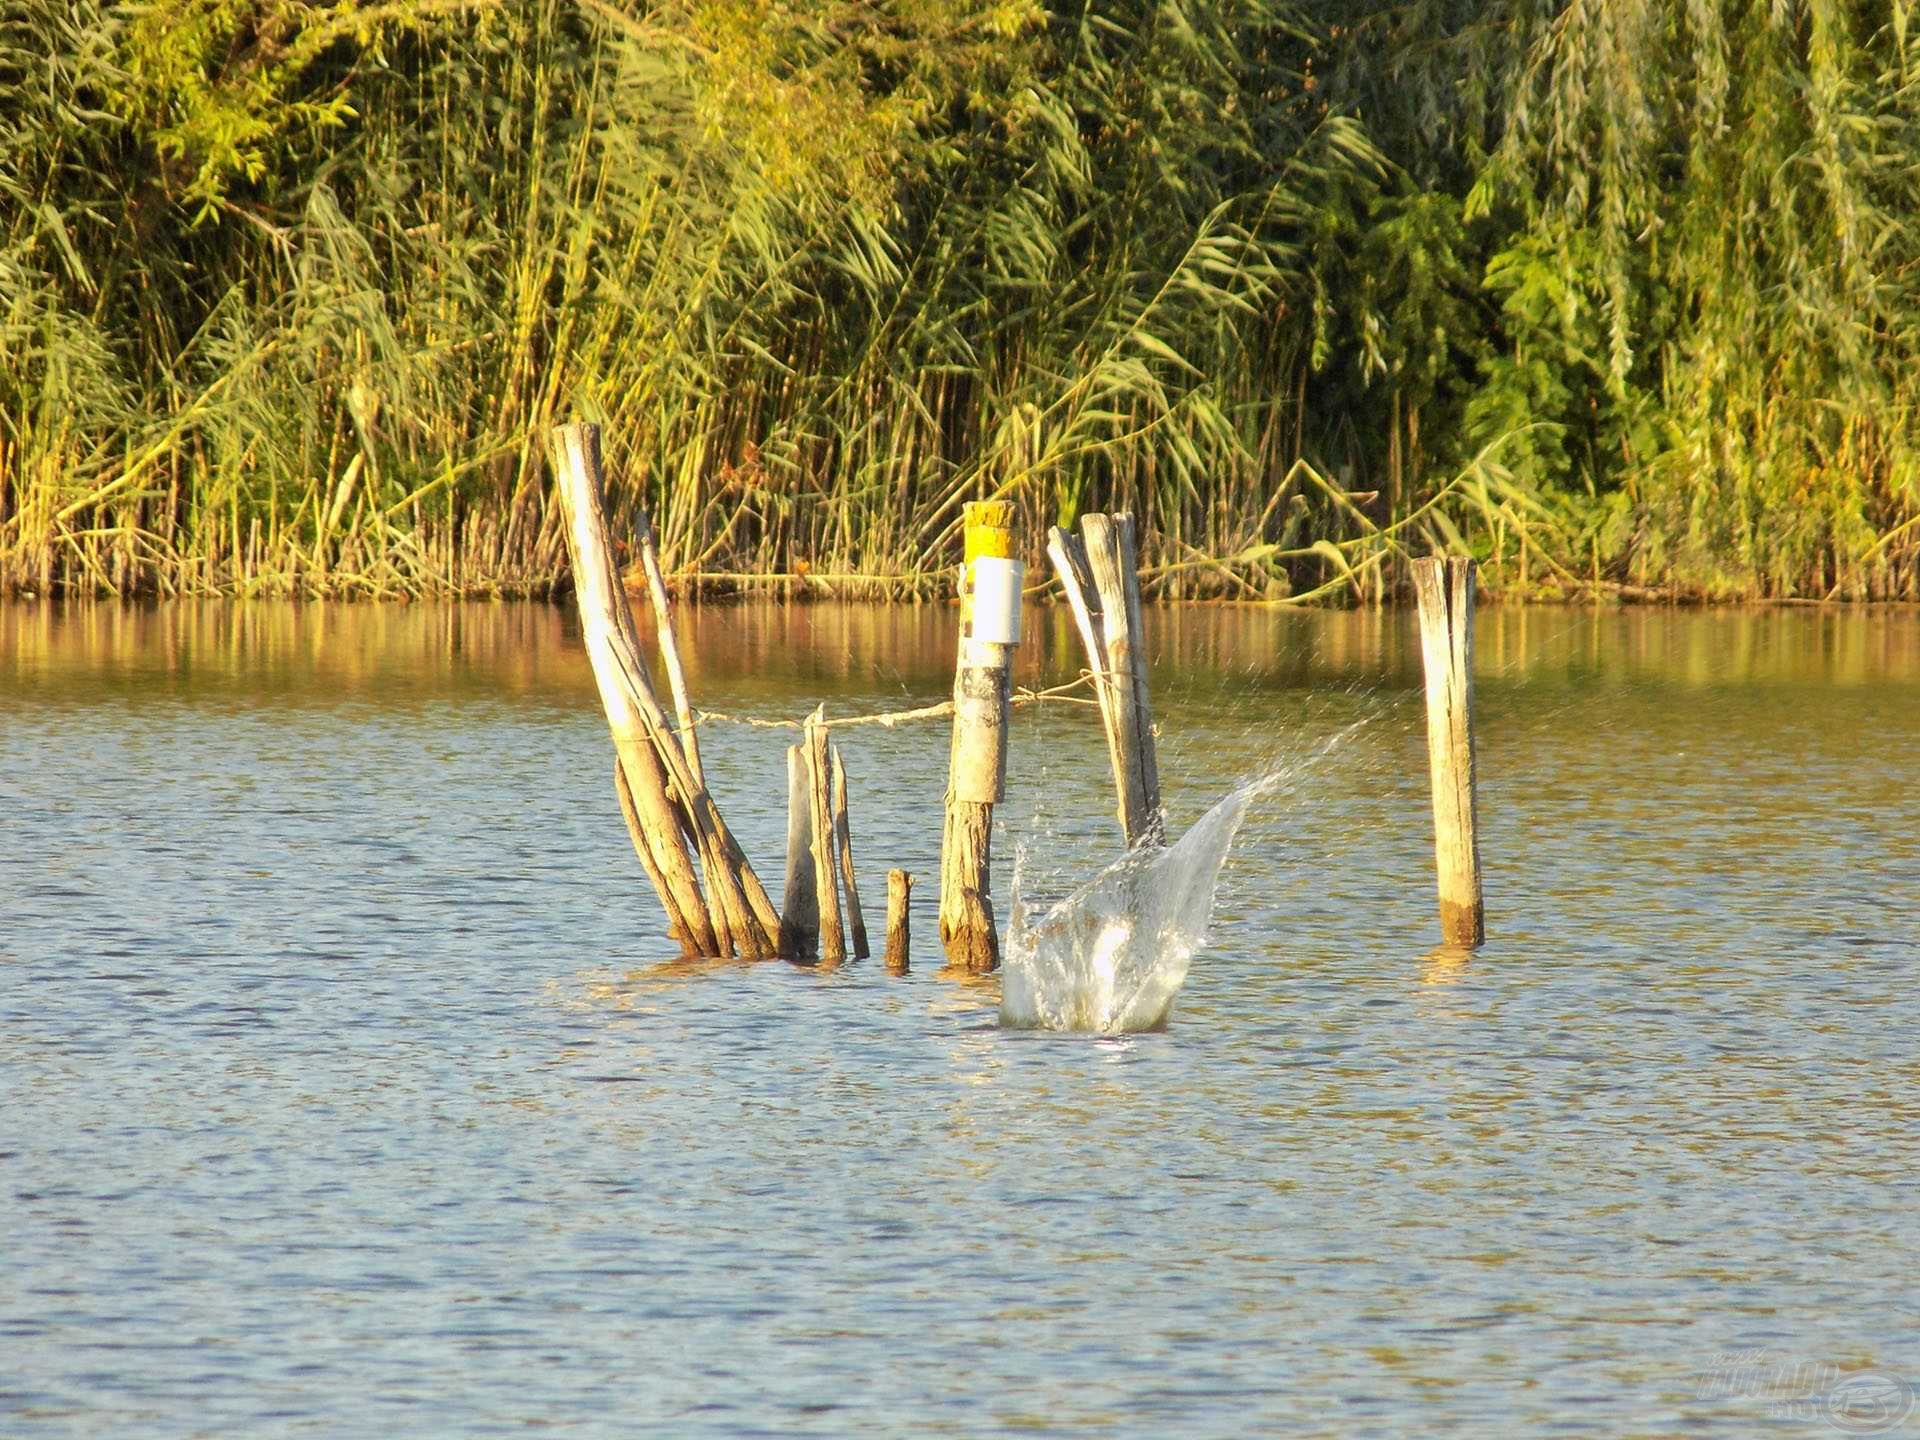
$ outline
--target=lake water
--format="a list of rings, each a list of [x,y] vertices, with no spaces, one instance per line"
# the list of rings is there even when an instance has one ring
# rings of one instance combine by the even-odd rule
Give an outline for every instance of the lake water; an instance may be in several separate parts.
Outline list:
[[[1701,612],[1485,609],[1478,625],[1478,707],[1489,944],[1470,959],[1438,951],[1416,638],[1408,614],[1148,611],[1165,788],[1176,831],[1244,776],[1290,767],[1249,819],[1223,875],[1212,928],[1165,1032],[1110,1039],[1000,1029],[996,986],[939,975],[933,900],[948,733],[942,722],[844,731],[858,865],[876,933],[890,864],[917,873],[914,968],[675,967],[613,800],[610,747],[572,617],[548,607],[56,607],[0,608],[0,1435],[1240,1435],[1914,1433],[1920,1349],[1920,615],[1913,610]],[[705,606],[683,626],[696,705],[763,719],[895,709],[944,699],[951,681],[951,609]],[[997,860],[1030,840],[1033,887],[1060,894],[1117,853],[1103,743],[1092,711],[1062,703],[1018,712]],[[751,858],[777,889],[788,732],[715,723],[703,733],[708,777]],[[1078,669],[1064,615],[1038,615],[1017,678],[1034,685]]]

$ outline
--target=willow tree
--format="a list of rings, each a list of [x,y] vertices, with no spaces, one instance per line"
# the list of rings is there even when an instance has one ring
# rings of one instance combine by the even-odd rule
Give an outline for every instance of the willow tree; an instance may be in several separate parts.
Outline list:
[[[1626,574],[1716,593],[1914,594],[1920,474],[1920,231],[1920,71],[1906,3],[1852,5],[1841,0],[1575,0],[1543,24],[1510,96],[1508,129],[1475,197],[1483,211],[1511,204],[1521,216],[1513,239],[1488,267],[1510,342],[1480,399],[1482,415],[1554,421],[1558,450],[1535,458],[1567,466],[1607,511],[1602,538]]]

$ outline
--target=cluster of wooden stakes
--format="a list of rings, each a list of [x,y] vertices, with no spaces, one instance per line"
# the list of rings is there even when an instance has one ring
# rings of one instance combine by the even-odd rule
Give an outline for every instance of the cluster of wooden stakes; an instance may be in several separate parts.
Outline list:
[[[609,537],[598,426],[574,422],[553,431],[554,467],[565,510],[575,589],[584,639],[616,750],[615,786],[636,853],[666,912],[670,935],[688,957],[795,960],[829,967],[870,953],[855,876],[844,767],[822,706],[804,721],[802,742],[787,751],[789,808],[785,886],[778,911],[708,791],[657,549],[643,508],[635,514],[636,543],[674,713],[663,706],[641,659],[640,638]],[[952,704],[911,713],[914,719],[951,713],[953,726],[940,875],[939,932],[951,969],[982,974],[998,967],[1001,952],[989,881],[993,808],[1004,794],[1013,653],[1019,641],[1022,567],[1013,557],[1010,505],[988,501],[966,506],[957,669]],[[1088,514],[1076,534],[1054,527],[1046,547],[1085,647],[1115,782],[1118,816],[1127,848],[1166,843],[1147,677],[1132,517]],[[1414,561],[1424,661],[1442,930],[1448,945],[1477,947],[1485,936],[1476,832],[1471,672],[1474,571],[1471,560]],[[891,971],[907,970],[911,875],[889,871],[885,962]]]

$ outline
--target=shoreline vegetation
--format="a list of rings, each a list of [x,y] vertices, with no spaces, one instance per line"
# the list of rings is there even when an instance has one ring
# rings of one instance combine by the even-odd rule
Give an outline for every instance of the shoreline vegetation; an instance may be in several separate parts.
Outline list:
[[[1409,558],[1436,549],[1475,556],[1489,598],[1806,602],[1920,600],[1920,31],[1904,1],[1503,0],[1406,6],[1315,0],[1120,0],[1095,6],[1016,0],[828,0],[778,7],[747,0],[166,0],[0,0],[0,594],[423,598],[549,595],[565,585],[565,542],[544,437],[573,416],[603,424],[615,535],[644,498],[671,584],[697,593],[926,599],[950,592],[963,501],[1010,500],[1037,579],[1045,530],[1089,511],[1133,511],[1149,599],[1363,606],[1406,597]]]

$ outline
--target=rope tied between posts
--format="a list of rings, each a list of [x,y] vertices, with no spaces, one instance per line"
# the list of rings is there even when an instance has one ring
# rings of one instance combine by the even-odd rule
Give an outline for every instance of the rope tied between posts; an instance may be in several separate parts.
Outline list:
[[[950,700],[919,708],[880,714],[851,716],[821,721],[828,729],[874,724],[890,728],[906,722],[951,717],[955,711],[954,702]],[[1053,701],[1096,706],[1098,702],[1090,696],[1078,696],[1070,692],[1093,686],[1094,676],[1084,671],[1076,680],[1057,686],[1037,690],[1025,687],[1017,687],[1011,702],[1015,708]],[[768,719],[699,709],[695,714],[695,726],[717,723],[737,724],[754,728],[803,729],[805,721],[785,719]]]

